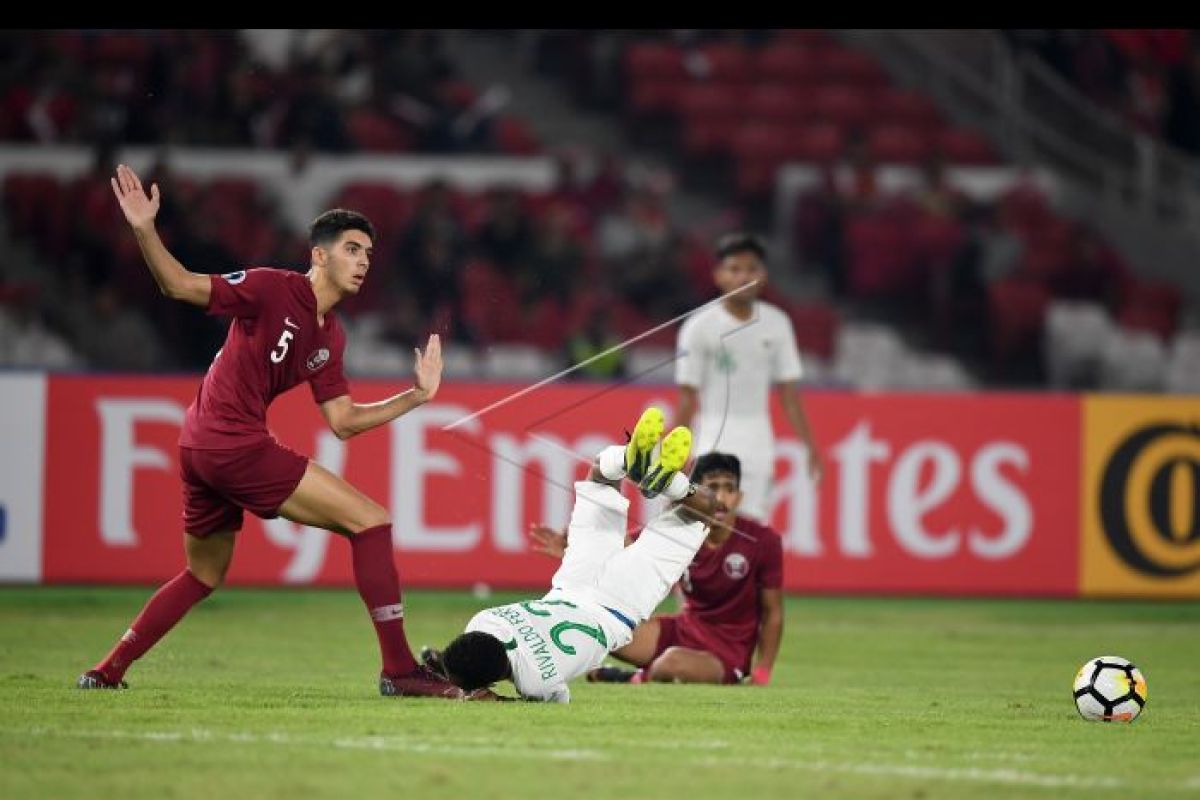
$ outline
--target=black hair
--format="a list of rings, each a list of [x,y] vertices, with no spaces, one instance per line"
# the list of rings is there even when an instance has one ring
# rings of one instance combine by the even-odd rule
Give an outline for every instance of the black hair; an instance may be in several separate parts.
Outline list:
[[[325,211],[314,220],[309,229],[309,236],[310,246],[325,245],[332,244],[345,230],[357,230],[363,232],[374,241],[376,237],[374,227],[368,218],[359,212],[338,208]]]
[[[736,232],[722,236],[716,246],[716,254],[719,260],[730,256],[748,252],[754,254],[765,264],[767,257],[767,249],[765,241],[759,235],[743,232]]]
[[[718,472],[728,473],[734,476],[736,485],[740,488],[740,482],[741,474],[740,461],[736,455],[717,452],[708,452],[698,458],[692,470],[691,479],[693,483],[700,484],[708,474]]]
[[[451,682],[468,692],[488,687],[507,676],[510,668],[505,646],[498,638],[481,631],[471,631],[460,635],[447,645],[442,654],[442,662],[447,676]]]

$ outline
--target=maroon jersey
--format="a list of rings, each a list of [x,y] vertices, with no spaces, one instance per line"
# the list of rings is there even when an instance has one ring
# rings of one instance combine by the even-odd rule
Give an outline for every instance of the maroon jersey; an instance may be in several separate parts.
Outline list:
[[[213,359],[193,403],[189,406],[179,442],[181,446],[194,449],[232,449],[269,436],[266,425],[266,409],[275,397],[304,381],[309,382],[314,399],[318,404],[349,392],[342,365],[346,335],[332,314],[325,314],[323,326],[318,324],[316,298],[307,276],[290,270],[260,268],[212,276],[208,314],[234,317],[223,347]]]
[[[722,545],[714,548],[705,543],[699,549],[679,583],[685,595],[684,609],[677,617],[679,626],[693,633],[696,638],[733,655],[735,663],[747,662],[757,642],[761,613],[760,590],[782,588],[782,539],[774,530],[746,518],[735,516],[734,531]]]

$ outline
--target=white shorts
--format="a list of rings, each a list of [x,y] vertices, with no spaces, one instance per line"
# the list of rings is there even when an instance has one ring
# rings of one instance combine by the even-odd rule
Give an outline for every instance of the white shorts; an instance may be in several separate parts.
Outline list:
[[[575,482],[576,499],[568,529],[568,543],[561,566],[552,579],[553,590],[567,597],[589,601],[599,606],[617,611],[635,625],[649,618],[682,575],[708,534],[703,523],[683,521],[673,508],[656,517],[646,525],[638,540],[628,547],[624,546],[629,502],[614,487],[587,480]],[[603,625],[615,650],[631,640],[632,629],[609,612],[612,623]]]

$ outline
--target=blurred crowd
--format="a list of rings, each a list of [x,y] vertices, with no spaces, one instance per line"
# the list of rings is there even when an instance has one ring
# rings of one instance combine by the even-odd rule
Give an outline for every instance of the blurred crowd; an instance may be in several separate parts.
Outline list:
[[[320,152],[383,151],[398,152],[534,152],[539,146],[523,123],[502,113],[506,98],[497,92],[480,92],[459,77],[438,31],[395,29],[235,31],[237,30],[0,31],[0,140],[44,144],[109,142],[288,149],[299,144]]]
[[[531,34],[536,67],[569,83],[577,99],[619,115],[633,130],[649,122],[679,154],[683,179],[715,167],[734,222],[743,219],[739,203],[768,202],[778,166],[797,160],[817,168],[823,179],[799,197],[784,230],[793,259],[770,267],[814,277],[827,291],[799,302],[771,288],[767,297],[790,313],[803,351],[832,362],[843,315],[865,311],[915,333],[939,350],[987,365],[995,379],[1036,363],[1048,308],[1061,301],[1093,303],[1121,327],[1169,341],[1180,325],[1182,299],[1177,288],[1142,281],[1098,231],[1061,216],[1029,179],[988,202],[967,196],[947,175],[951,166],[998,163],[998,156],[978,133],[952,128],[926,96],[893,86],[879,64],[819,31],[547,31]],[[520,122],[503,113],[504,91],[479,92],[462,80],[438,33],[430,31],[0,32],[0,140],[87,144],[95,149],[92,169],[72,180],[20,168],[4,177],[2,234],[18,247],[0,270],[0,364],[133,370],[203,369],[221,344],[225,324],[160,298],[108,187],[116,144],[289,148],[301,164],[310,151],[533,152],[541,148]],[[711,298],[714,230],[698,230],[670,215],[674,178],[632,175],[621,155],[559,149],[554,188],[537,193],[506,185],[470,192],[438,179],[415,188],[364,179],[341,186],[323,205],[356,208],[371,217],[379,234],[369,281],[341,310],[352,320],[369,318],[381,338],[405,352],[432,331],[477,351],[499,344],[530,345],[575,364]],[[204,181],[173,173],[162,157],[142,179],[162,187],[161,234],[179,260],[197,271],[217,273],[260,264],[307,269],[308,243],[280,211],[287,201],[252,179],[230,176]],[[1127,32],[1019,32],[1012,35],[1019,46],[1036,48],[1118,106],[1130,81],[1095,80],[1096,48],[1143,54],[1127,63],[1166,75],[1193,62],[1191,37],[1168,31],[1126,36]],[[921,172],[916,188],[885,191],[878,177],[881,164],[907,164]],[[630,371],[620,355],[594,360],[582,375],[607,379]],[[675,333],[669,328],[643,342],[669,349]],[[1170,137],[1168,119],[1185,107],[1162,105],[1161,130]]]
[[[1018,50],[1036,54],[1093,101],[1112,110],[1142,130],[1159,137],[1188,153],[1200,155],[1200,39],[1190,29],[1022,29],[1004,31],[1006,38]]]

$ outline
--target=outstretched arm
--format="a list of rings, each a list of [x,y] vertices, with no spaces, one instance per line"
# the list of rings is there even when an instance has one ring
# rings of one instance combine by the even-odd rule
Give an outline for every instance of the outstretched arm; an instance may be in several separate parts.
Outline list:
[[[118,164],[116,176],[110,180],[114,192],[127,221],[133,230],[144,258],[162,293],[168,297],[203,307],[208,306],[211,289],[211,279],[209,275],[190,272],[169,252],[158,235],[154,223],[161,203],[157,184],[152,184],[148,198],[138,177],[130,167]]]
[[[320,408],[331,430],[342,440],[387,423],[432,400],[439,389],[443,365],[438,334],[431,334],[424,354],[415,348],[414,387],[382,401],[365,404],[354,403],[347,394],[321,403]]]

